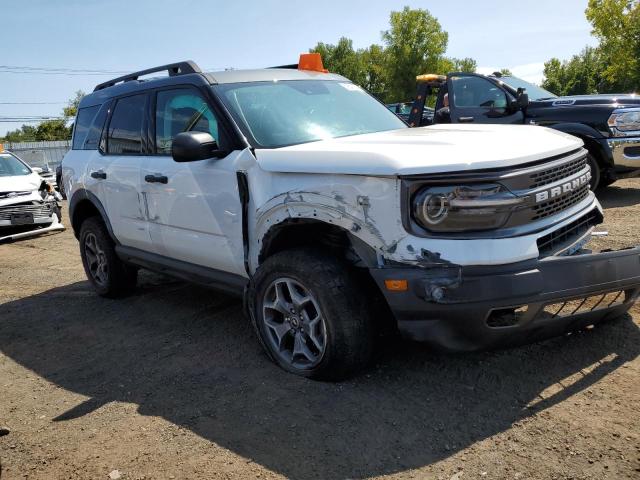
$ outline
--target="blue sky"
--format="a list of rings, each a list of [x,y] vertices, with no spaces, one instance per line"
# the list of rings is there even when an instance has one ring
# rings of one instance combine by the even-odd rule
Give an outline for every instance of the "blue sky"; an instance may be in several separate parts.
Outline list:
[[[523,78],[539,82],[542,74],[542,63],[551,57],[568,58],[586,45],[595,43],[584,15],[587,0],[465,0],[461,1],[331,0],[314,1],[260,0],[221,1],[217,0],[3,0],[3,14],[0,26],[0,64],[12,66],[130,71],[190,58],[206,69],[249,68],[294,63],[300,53],[320,42],[335,43],[342,35],[353,39],[355,48],[381,42],[380,32],[388,28],[389,12],[406,6],[428,9],[449,33],[448,56],[476,58],[482,72],[507,67]],[[36,105],[6,105],[5,102],[65,102],[76,90],[91,91],[96,83],[109,79],[111,75],[54,75],[10,73],[0,72],[0,115],[58,115],[64,105],[60,103]],[[21,124],[0,123],[0,135]]]

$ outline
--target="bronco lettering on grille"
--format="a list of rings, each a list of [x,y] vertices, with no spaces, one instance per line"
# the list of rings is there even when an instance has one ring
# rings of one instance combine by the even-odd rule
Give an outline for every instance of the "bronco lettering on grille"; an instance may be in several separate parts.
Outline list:
[[[535,200],[537,204],[573,191],[588,183],[591,178],[591,173],[589,172],[561,185],[544,190],[535,194]]]

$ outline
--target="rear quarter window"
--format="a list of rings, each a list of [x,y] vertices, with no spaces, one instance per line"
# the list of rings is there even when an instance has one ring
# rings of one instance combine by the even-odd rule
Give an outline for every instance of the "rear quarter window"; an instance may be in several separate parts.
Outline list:
[[[87,133],[83,144],[81,148],[85,150],[94,150],[98,149],[99,144],[111,102],[109,101],[101,106],[92,123]]]
[[[79,109],[76,120],[74,130],[72,146],[72,149],[77,150],[82,149],[89,131],[101,106],[99,105]]]

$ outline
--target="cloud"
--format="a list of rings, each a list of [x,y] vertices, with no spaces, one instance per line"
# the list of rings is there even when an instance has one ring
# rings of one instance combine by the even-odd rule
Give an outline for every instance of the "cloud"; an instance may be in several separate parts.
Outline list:
[[[544,71],[544,62],[538,62],[536,63],[532,63],[513,66],[505,66],[516,76],[534,84],[540,85],[544,77],[543,71]],[[478,67],[476,72],[483,74],[490,74],[496,71],[498,71],[506,67]]]

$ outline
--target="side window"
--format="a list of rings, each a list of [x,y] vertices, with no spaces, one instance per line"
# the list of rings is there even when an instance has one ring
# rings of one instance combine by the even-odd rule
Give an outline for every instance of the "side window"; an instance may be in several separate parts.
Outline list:
[[[215,140],[220,144],[217,119],[205,100],[198,92],[190,89],[175,89],[157,91],[155,122],[156,132],[156,153],[163,154],[171,154],[171,146],[173,138],[179,133],[193,131],[210,133]]]
[[[107,153],[116,155],[121,154],[142,154],[142,128],[147,96],[146,94],[140,94],[119,99],[116,103],[114,109],[109,125],[107,139]]]
[[[79,109],[76,118],[73,136],[72,149],[77,150],[82,148],[88,132],[93,121],[100,107],[100,105]]]
[[[95,116],[85,138],[84,143],[81,148],[84,150],[97,150],[108,113],[110,102],[107,103],[103,104]]]
[[[507,101],[506,94],[498,87],[491,82],[483,78],[474,76],[464,77],[459,76],[451,78],[453,91],[453,98],[455,107],[464,108],[478,108],[505,109],[507,106]]]

